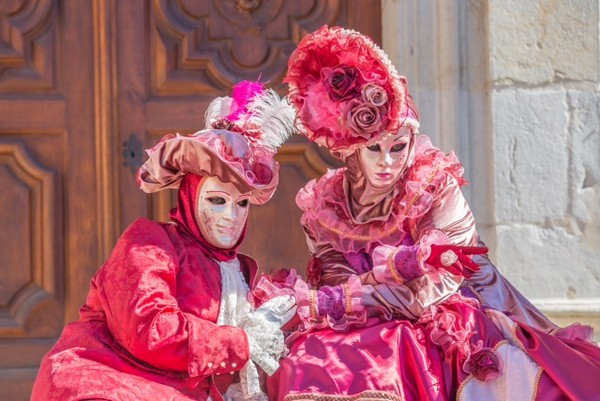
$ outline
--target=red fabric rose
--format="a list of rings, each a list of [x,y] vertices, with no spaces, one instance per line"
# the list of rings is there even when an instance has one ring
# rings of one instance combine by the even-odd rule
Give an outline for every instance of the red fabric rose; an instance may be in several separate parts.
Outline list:
[[[477,380],[483,381],[495,378],[500,376],[501,368],[501,360],[493,349],[489,348],[484,348],[479,351],[471,355],[469,359],[465,362],[464,370],[468,373],[472,374]]]
[[[357,88],[357,68],[345,65],[340,65],[334,68],[322,68],[321,75],[323,80],[323,84],[330,98],[335,101],[351,99],[357,97],[358,93]]]
[[[285,295],[294,295],[294,284],[298,279],[298,275],[294,269],[289,270],[284,268],[277,269],[272,269],[269,274],[264,274],[257,278],[255,286],[251,291],[248,298],[255,308],[258,307],[267,301],[278,296]]]
[[[218,120],[213,122],[212,125],[213,128],[216,129],[231,130],[233,127],[233,123],[230,121],[226,119],[220,119]]]
[[[282,284],[287,282],[286,281],[291,272],[291,271],[285,268],[275,268],[270,271],[269,275],[273,283],[278,283]]]

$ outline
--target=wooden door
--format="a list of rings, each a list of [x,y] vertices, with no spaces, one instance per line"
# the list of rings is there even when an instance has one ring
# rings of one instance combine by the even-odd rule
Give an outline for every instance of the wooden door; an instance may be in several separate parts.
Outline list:
[[[56,341],[65,323],[77,319],[79,306],[84,302],[90,278],[108,255],[121,232],[135,219],[143,216],[164,221],[174,201],[174,190],[148,196],[139,191],[134,173],[144,159],[144,151],[166,133],[192,133],[202,127],[205,107],[212,98],[229,93],[232,84],[244,79],[255,80],[260,78],[285,95],[285,88],[281,83],[290,53],[302,36],[324,24],[350,26],[380,41],[380,3],[372,0],[233,0],[227,1],[191,0],[1,0],[0,5],[0,223],[0,267],[0,400],[28,400],[40,359]],[[307,181],[322,174],[334,161],[323,149],[315,148],[297,136],[280,150],[281,184],[270,204],[252,208],[244,250],[258,259],[264,271],[274,267],[295,267],[304,272],[307,256],[305,241],[299,225],[300,214],[294,203],[295,192]]]

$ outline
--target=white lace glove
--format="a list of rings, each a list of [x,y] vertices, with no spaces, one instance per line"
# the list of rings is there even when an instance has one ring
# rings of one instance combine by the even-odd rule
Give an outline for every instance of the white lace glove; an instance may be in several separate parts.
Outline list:
[[[266,321],[276,323],[280,328],[292,319],[296,312],[296,301],[294,297],[290,295],[282,295],[273,298],[266,302],[254,311],[252,314],[263,316]]]
[[[284,342],[284,338],[281,327],[289,321],[294,315],[296,311],[295,298],[290,295],[283,295],[272,299],[266,302],[254,311],[249,313],[242,323],[242,327],[247,334],[250,346],[250,353],[251,359],[265,371],[268,375],[272,375],[276,371],[279,366],[279,359],[285,355],[286,349]]]
[[[284,295],[272,299],[266,302],[254,311],[249,313],[241,325],[247,335],[250,348],[250,357],[252,362],[245,365],[240,372],[240,378],[243,392],[245,397],[255,397],[259,395],[260,389],[257,370],[255,364],[261,367],[268,375],[272,375],[279,367],[279,359],[285,355],[287,351],[281,327],[293,317],[296,311],[295,298],[289,295]]]
[[[268,375],[272,375],[279,367],[279,358],[285,355],[286,348],[284,342],[284,338],[283,334],[278,326],[272,322],[268,322],[261,316],[256,319],[249,320],[243,327],[247,334],[250,347],[250,359],[263,369]]]

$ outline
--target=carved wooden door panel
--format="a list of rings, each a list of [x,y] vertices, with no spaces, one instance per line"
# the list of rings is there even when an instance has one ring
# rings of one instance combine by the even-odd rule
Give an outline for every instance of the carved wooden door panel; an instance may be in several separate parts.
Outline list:
[[[90,276],[101,261],[98,246],[101,237],[98,193],[101,171],[98,164],[97,131],[95,124],[94,77],[96,72],[93,54],[95,38],[92,30],[95,12],[92,2],[39,0],[2,0],[0,5],[0,266],[2,273],[0,280],[0,400],[27,400],[39,361],[59,335],[65,322],[74,318],[89,283]]]
[[[76,319],[89,287],[89,281],[109,253],[121,232],[139,216],[165,221],[174,201],[174,190],[147,196],[136,187],[135,171],[144,159],[143,150],[152,146],[166,133],[191,133],[202,128],[204,111],[209,101],[216,96],[228,94],[232,85],[241,80],[263,80],[283,94],[286,89],[281,83],[290,53],[303,35],[325,24],[349,26],[369,34],[378,42],[381,36],[379,2],[374,0],[93,0],[0,0],[0,224],[0,400],[28,400],[39,361],[57,339],[65,323]],[[281,165],[281,184],[270,204],[252,208],[244,250],[258,259],[264,271],[274,267],[296,267],[303,272],[307,257],[305,241],[299,225],[300,213],[294,202],[296,191],[336,162],[324,151],[296,136],[277,155]]]

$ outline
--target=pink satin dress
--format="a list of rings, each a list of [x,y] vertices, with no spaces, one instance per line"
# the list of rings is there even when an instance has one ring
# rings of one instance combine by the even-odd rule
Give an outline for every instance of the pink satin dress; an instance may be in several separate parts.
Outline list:
[[[94,399],[127,401],[142,400],[169,400],[173,401],[206,400],[210,395],[213,400],[221,399],[220,395],[237,377],[237,371],[249,361],[248,341],[243,330],[237,327],[217,325],[221,295],[221,277],[218,263],[206,256],[198,242],[182,232],[175,224],[163,224],[141,219],[133,223],[120,238],[112,254],[93,279],[85,305],[80,309],[80,319],[66,326],[59,340],[42,361],[31,399],[35,401],[64,401]],[[250,258],[238,253],[241,269],[248,283],[253,281],[257,271],[256,263]]]
[[[288,337],[289,355],[282,360],[280,370],[269,381],[269,396],[271,400],[486,400],[600,400],[600,349],[591,342],[591,327],[577,325],[559,330],[501,276],[486,257],[476,257],[482,269],[468,281],[448,273],[430,272],[400,284],[382,283],[374,279],[374,272],[386,266],[380,255],[383,248],[398,248],[407,255],[404,273],[411,273],[410,253],[435,232],[454,245],[473,246],[479,243],[473,216],[460,190],[462,167],[453,155],[446,156],[431,146],[426,137],[420,137],[415,162],[395,190],[387,217],[359,224],[354,220],[346,190],[345,169],[331,171],[319,180],[310,182],[298,194],[297,203],[304,212],[302,222],[314,257],[307,272],[309,283],[344,300],[341,311],[332,304],[317,305],[328,312],[327,317],[317,317],[315,303],[320,303],[318,292],[308,287],[296,285],[303,325]]]

